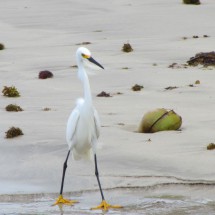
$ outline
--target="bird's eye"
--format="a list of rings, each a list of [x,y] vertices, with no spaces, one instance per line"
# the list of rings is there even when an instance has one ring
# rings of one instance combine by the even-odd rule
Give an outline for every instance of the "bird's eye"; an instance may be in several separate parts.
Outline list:
[[[88,59],[90,56],[83,54],[82,53],[82,57]]]

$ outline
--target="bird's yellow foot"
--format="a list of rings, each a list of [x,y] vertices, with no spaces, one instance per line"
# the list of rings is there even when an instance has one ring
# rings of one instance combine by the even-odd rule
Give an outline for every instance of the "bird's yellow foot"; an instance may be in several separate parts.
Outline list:
[[[69,205],[70,206],[76,203],[78,203],[78,201],[74,200],[64,199],[62,195],[59,195],[58,199],[56,201],[53,205],[53,206],[63,204]]]
[[[96,210],[101,209],[106,211],[111,208],[122,208],[122,206],[118,205],[112,205],[108,204],[104,199],[99,206],[92,208],[90,209],[92,210]]]

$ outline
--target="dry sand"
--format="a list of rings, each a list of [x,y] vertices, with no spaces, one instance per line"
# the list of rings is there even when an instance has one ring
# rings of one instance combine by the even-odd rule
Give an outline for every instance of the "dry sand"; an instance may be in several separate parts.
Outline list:
[[[102,122],[102,129],[100,141],[102,147],[98,151],[98,157],[101,180],[104,188],[130,187],[145,186],[166,183],[215,183],[215,174],[214,169],[215,151],[205,150],[208,144],[215,141],[215,93],[215,69],[205,69],[201,67],[180,68],[176,69],[168,68],[171,63],[183,64],[192,56],[199,52],[214,51],[215,37],[214,18],[215,4],[214,0],[204,0],[200,6],[183,5],[180,0],[158,0],[144,1],[118,0],[100,1],[59,0],[47,1],[9,0],[1,1],[0,14],[1,41],[7,48],[0,52],[0,87],[15,85],[21,94],[21,98],[7,98],[1,95],[0,112],[0,194],[59,192],[62,168],[67,151],[65,136],[66,121],[78,97],[82,96],[83,90],[80,82],[77,78],[76,69],[71,66],[76,64],[74,55],[79,43],[86,42],[92,42],[86,46],[91,50],[93,57],[105,67],[105,71],[96,70],[96,75],[90,76],[94,104],[98,111]],[[160,132],[153,134],[141,134],[135,132],[142,117],[146,112],[158,108],[174,109],[183,119],[181,131]],[[81,161],[77,162],[70,161],[65,182],[65,191],[93,190],[98,188],[94,173],[94,166],[92,162]],[[5,132],[12,126],[20,127],[24,131],[24,136],[12,139],[5,139]],[[38,72],[45,69],[54,72],[54,79],[38,80]],[[15,103],[23,108],[24,112],[14,113],[6,112],[4,108],[11,103]],[[135,51],[129,53],[123,53],[120,48],[129,41]],[[136,83],[145,86],[141,92],[131,92],[131,87]],[[108,98],[95,97],[102,91],[106,91],[114,96]],[[179,88],[168,91],[163,89],[169,86],[178,86]],[[52,109],[49,111],[43,111],[44,106]],[[200,80],[200,85],[194,85],[196,80]],[[192,35],[198,35],[199,39],[194,39]],[[122,95],[114,95],[120,91]],[[204,39],[205,34],[210,37]],[[188,87],[192,83],[195,87]],[[184,41],[182,37],[189,38]]]

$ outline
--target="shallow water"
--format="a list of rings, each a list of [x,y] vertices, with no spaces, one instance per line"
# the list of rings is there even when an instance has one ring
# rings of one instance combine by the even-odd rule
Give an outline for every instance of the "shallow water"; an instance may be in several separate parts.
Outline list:
[[[65,197],[71,198],[80,201],[73,206],[64,206],[61,208],[57,206],[51,206],[54,202],[58,194],[35,194],[13,195],[0,195],[0,215],[45,215],[52,214],[56,215],[79,214],[133,214],[162,215],[193,215],[208,214],[212,215],[215,214],[215,185],[197,184],[167,184],[165,185],[157,185],[149,187],[139,188],[116,188],[118,189],[105,190],[106,197],[111,204],[120,204],[124,206],[124,208],[115,210],[109,210],[108,212],[94,211],[88,209],[100,203],[100,198],[99,191],[87,191],[76,193],[65,193]]]

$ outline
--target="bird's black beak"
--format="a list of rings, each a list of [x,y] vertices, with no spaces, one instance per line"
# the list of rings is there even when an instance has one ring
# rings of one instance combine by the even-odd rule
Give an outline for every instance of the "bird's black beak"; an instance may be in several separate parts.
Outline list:
[[[89,61],[95,64],[101,68],[104,69],[104,67],[91,57],[87,59],[89,60]]]

